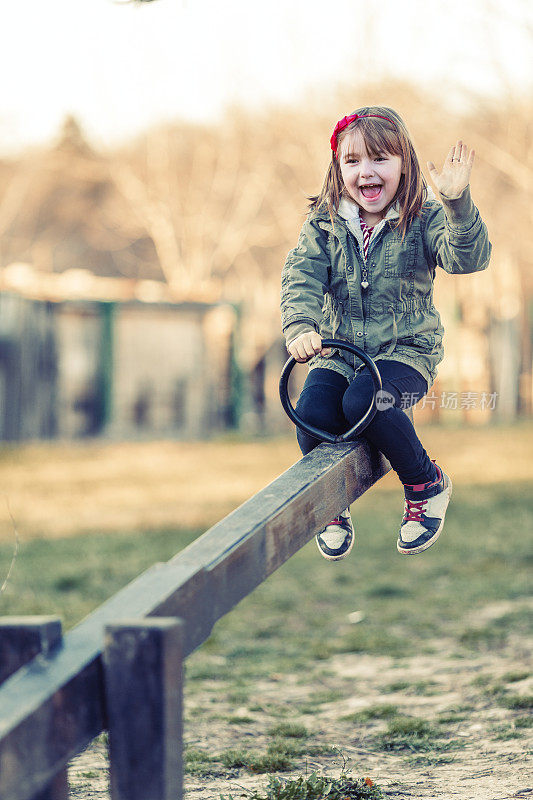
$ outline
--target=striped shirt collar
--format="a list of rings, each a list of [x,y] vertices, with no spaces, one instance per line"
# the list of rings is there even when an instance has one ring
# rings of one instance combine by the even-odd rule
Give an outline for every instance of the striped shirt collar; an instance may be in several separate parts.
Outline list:
[[[368,226],[365,222],[361,214],[361,208],[359,211],[359,219],[362,232],[363,236],[363,253],[365,261],[366,261],[368,254],[369,245],[372,234],[376,226]]]

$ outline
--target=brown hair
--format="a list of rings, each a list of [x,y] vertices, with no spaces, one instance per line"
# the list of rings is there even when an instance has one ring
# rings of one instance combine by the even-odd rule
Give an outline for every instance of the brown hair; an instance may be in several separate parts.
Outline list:
[[[337,154],[345,137],[355,131],[360,131],[368,151],[372,155],[387,152],[401,157],[403,170],[395,197],[392,202],[399,202],[399,219],[395,226],[404,238],[409,226],[420,213],[424,202],[425,190],[427,183],[421,171],[417,155],[406,127],[402,119],[393,109],[383,106],[369,106],[358,109],[355,113],[362,115],[380,115],[380,117],[364,116],[355,120],[337,135]],[[332,220],[337,213],[341,197],[346,192],[337,155],[332,150],[332,156],[320,194],[310,197],[309,211],[317,211],[327,209]]]

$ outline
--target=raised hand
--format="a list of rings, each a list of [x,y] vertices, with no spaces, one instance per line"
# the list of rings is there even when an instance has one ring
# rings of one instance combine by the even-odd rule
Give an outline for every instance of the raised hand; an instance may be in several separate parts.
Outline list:
[[[460,196],[468,184],[470,179],[470,175],[474,161],[475,151],[471,150],[469,155],[467,146],[459,139],[457,144],[451,148],[445,161],[441,173],[438,172],[433,162],[427,162],[430,176],[438,191],[447,198],[454,199]]]

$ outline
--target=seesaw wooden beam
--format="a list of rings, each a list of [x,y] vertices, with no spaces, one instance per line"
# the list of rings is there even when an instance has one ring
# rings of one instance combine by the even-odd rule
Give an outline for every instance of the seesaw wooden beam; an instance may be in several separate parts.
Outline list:
[[[48,784],[61,769],[107,726],[102,672],[102,654],[105,626],[126,618],[151,616],[180,617],[184,620],[184,655],[189,654],[209,636],[213,624],[245,597],[310,539],[334,516],[360,496],[391,468],[382,455],[369,447],[363,439],[351,444],[321,445],[192,543],[167,563],[154,565],[91,614],[64,637],[62,644],[50,654],[38,656],[0,685],[0,800],[29,800]]]

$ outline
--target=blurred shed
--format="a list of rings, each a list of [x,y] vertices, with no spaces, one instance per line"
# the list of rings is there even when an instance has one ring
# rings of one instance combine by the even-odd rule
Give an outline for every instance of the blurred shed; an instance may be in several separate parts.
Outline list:
[[[68,118],[55,147],[31,153],[15,165],[1,164],[7,182],[0,199],[0,439],[15,440],[57,436],[71,438],[98,435],[125,437],[182,436],[197,437],[233,425],[235,412],[233,383],[235,311],[230,303],[200,302],[195,296],[181,303],[170,293],[153,239],[112,176],[111,162],[88,145],[75,119]]]
[[[233,307],[227,304],[187,303],[182,304],[75,300],[53,303],[0,292],[0,439],[10,441],[52,437],[71,438],[100,435],[124,438],[165,437],[201,437],[232,426],[235,422],[233,345],[236,317]]]

